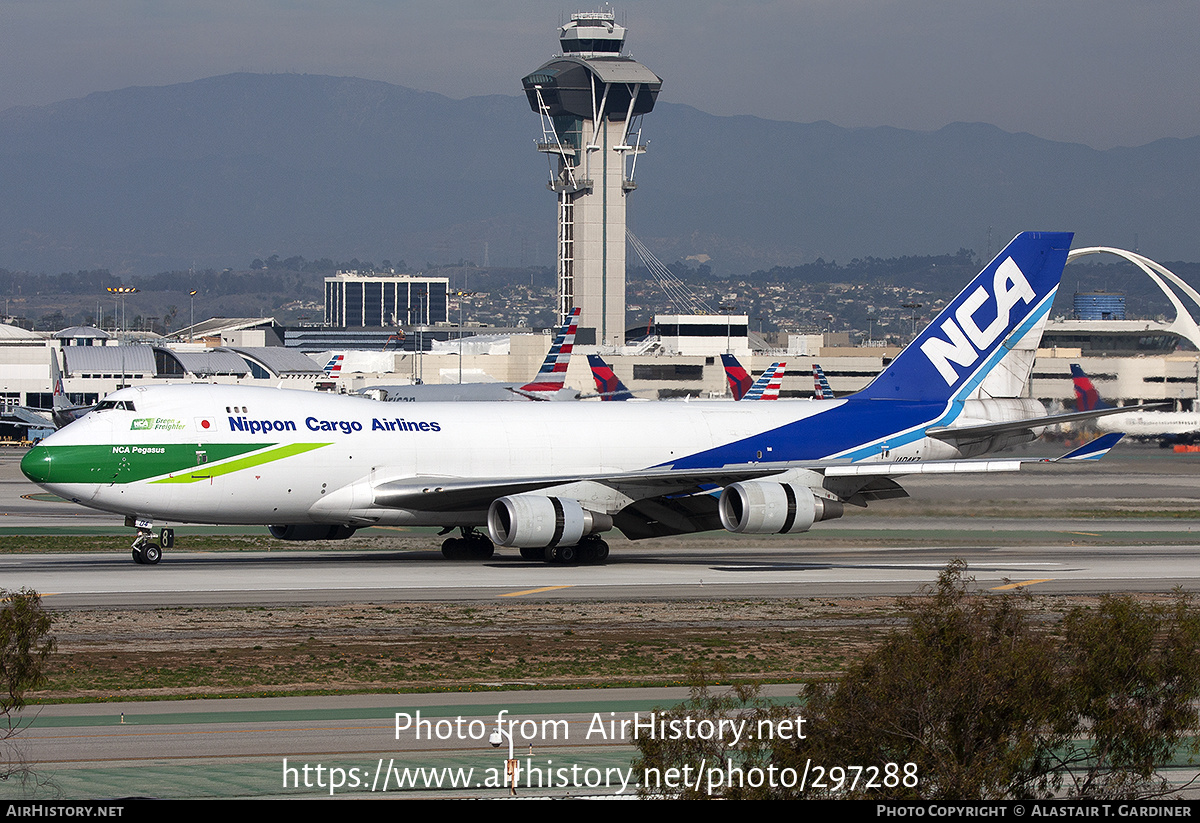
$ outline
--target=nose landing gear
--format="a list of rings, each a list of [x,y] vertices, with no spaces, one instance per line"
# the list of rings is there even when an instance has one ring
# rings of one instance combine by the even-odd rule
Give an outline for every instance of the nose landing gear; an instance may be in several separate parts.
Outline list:
[[[151,522],[142,520],[131,522],[132,518],[128,518],[125,525],[134,525],[137,531],[132,547],[132,559],[137,563],[143,565],[155,565],[159,563],[164,549],[173,547],[174,543],[173,529],[167,528],[160,529],[159,543],[154,542],[154,536]]]

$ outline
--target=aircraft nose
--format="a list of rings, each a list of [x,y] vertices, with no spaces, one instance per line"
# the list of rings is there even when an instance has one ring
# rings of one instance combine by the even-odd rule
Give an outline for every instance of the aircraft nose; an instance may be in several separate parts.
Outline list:
[[[40,445],[31,448],[22,460],[20,466],[22,471],[28,479],[38,484],[44,484],[49,482],[52,463],[52,454],[49,448]]]

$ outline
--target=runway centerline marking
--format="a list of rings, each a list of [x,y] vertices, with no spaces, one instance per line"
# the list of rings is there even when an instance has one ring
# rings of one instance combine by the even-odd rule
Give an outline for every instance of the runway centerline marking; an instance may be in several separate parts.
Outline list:
[[[574,585],[559,585],[557,586],[550,586],[521,591],[506,593],[498,595],[500,597],[513,597],[539,593],[561,589],[572,588]]]
[[[1044,582],[1051,582],[1054,580],[1052,579],[1042,579],[1030,580],[1012,583],[993,588],[992,591],[1009,590]]]

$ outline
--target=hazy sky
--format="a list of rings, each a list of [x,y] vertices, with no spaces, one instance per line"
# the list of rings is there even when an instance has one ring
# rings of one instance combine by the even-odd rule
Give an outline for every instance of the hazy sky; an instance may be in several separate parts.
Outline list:
[[[630,52],[665,79],[661,100],[688,104],[717,115],[750,114],[771,119],[931,130],[955,121],[982,121],[1013,131],[1104,148],[1200,134],[1200,1],[1192,0],[632,0],[613,7],[628,27]],[[572,12],[600,6],[531,0],[308,0],[0,0],[0,111],[14,105],[39,105],[133,85],[164,85],[237,71],[335,74],[380,80],[455,97],[520,93],[520,79],[556,51],[555,27]]]

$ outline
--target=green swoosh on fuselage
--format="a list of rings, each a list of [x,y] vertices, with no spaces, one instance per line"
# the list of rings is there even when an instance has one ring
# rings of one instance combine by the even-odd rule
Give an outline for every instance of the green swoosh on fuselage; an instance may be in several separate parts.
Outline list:
[[[22,461],[22,469],[29,478],[40,483],[123,484],[144,481],[164,483],[190,483],[264,464],[323,447],[329,443],[306,443],[278,446],[272,443],[242,444],[210,443],[167,444],[35,446]]]
[[[328,443],[297,443],[282,446],[259,453],[215,465],[207,464],[197,465],[181,473],[175,473],[171,476],[150,481],[154,483],[187,483],[210,479],[213,477],[228,474],[314,450],[331,444]]]

